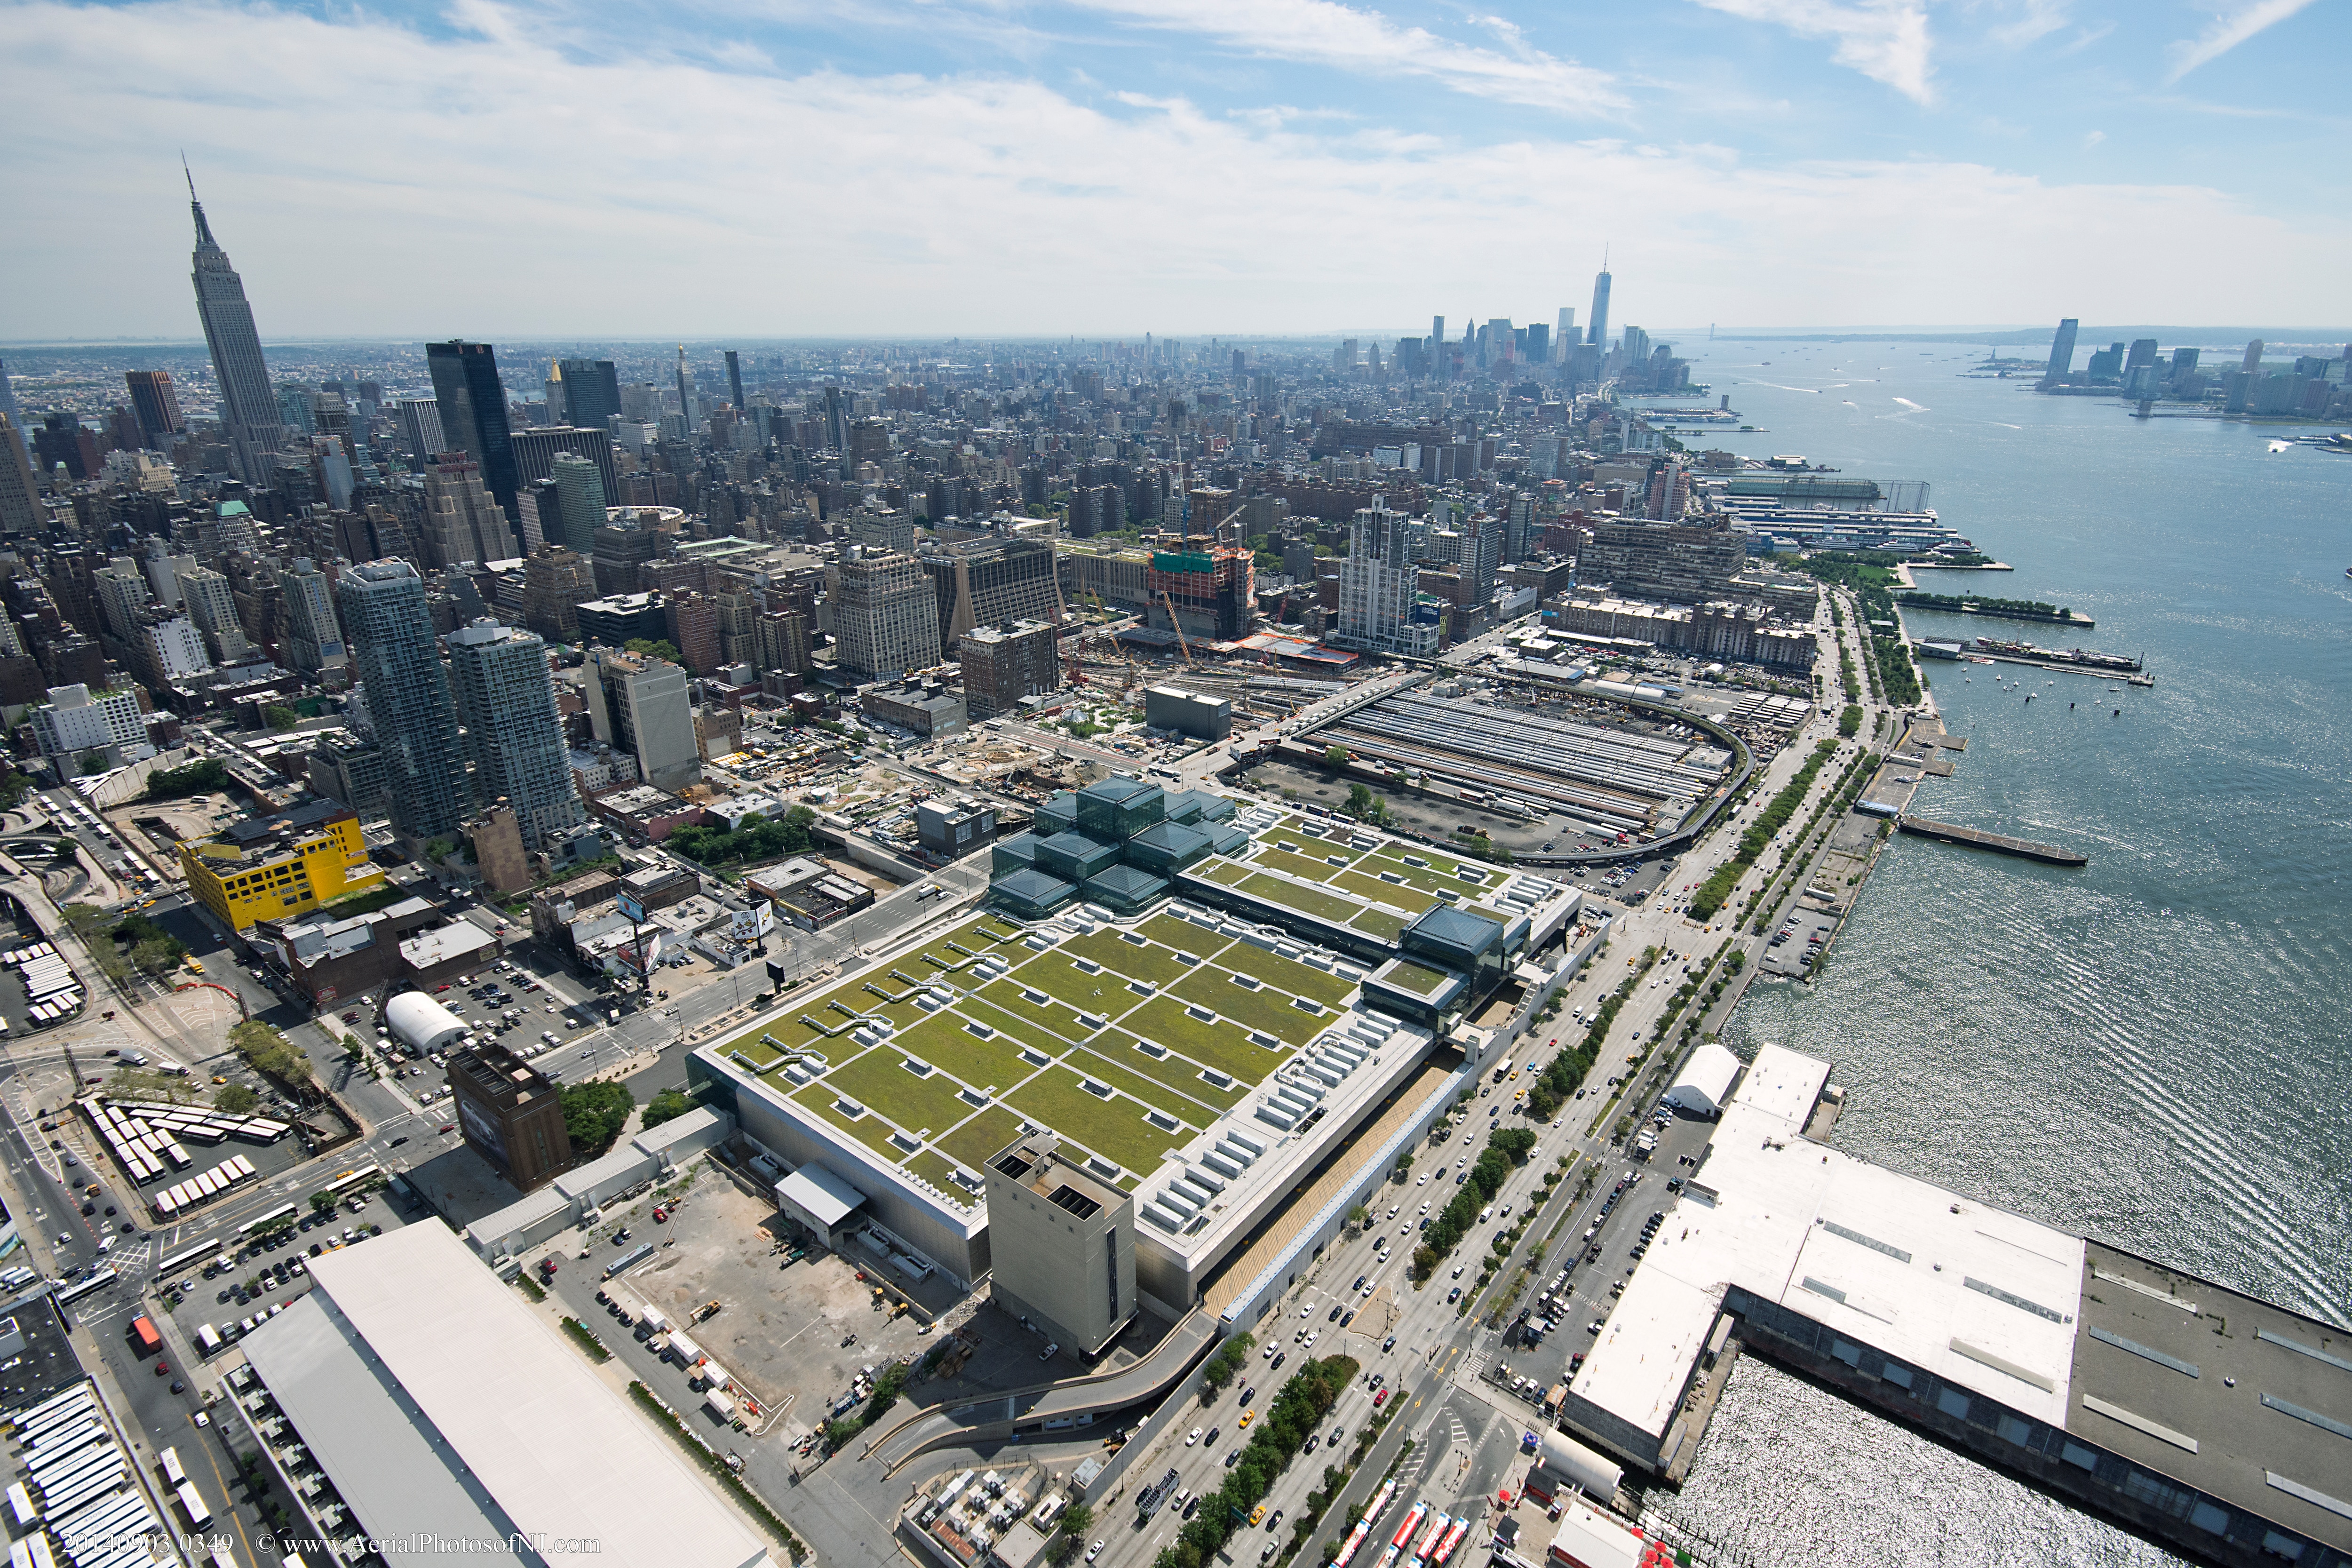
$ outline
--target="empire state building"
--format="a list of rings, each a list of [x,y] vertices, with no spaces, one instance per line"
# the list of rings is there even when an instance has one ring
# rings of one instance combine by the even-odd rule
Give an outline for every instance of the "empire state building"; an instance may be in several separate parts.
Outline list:
[[[190,182],[191,205],[196,238],[192,279],[221,398],[221,419],[237,472],[249,483],[262,483],[268,479],[268,455],[279,450],[284,435],[253,317],[240,278],[213,235]]]

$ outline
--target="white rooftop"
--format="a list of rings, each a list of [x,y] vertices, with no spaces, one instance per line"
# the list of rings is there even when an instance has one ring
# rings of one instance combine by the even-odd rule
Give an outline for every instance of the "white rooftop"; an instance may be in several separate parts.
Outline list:
[[[828,1229],[837,1225],[865,1202],[864,1194],[813,1160],[803,1163],[775,1185],[779,1199],[787,1199],[803,1211],[820,1219]]]
[[[2086,1249],[2082,1239],[1802,1139],[1801,1131],[1828,1077],[1829,1064],[1766,1044],[1716,1131],[1711,1155],[1668,1215],[1571,1387],[1573,1393],[1655,1437],[1664,1438],[1730,1285],[1781,1305],[1843,1335],[2057,1426],[2064,1424]]]
[[[439,1223],[427,1220],[315,1260],[316,1291],[245,1342],[247,1357],[392,1564],[439,1563],[435,1542],[522,1534],[597,1541],[600,1562],[648,1568],[758,1568],[771,1563],[765,1544],[687,1465],[678,1451],[592,1371],[584,1359]],[[488,1560],[519,1560],[494,1551]]]

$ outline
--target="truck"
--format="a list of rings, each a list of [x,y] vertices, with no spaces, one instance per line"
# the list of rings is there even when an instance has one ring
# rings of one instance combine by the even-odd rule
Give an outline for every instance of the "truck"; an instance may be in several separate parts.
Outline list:
[[[604,1278],[609,1279],[648,1258],[655,1249],[655,1244],[649,1241],[640,1244],[607,1266],[604,1271]]]
[[[142,1315],[133,1319],[129,1328],[130,1340],[142,1356],[159,1355],[163,1348],[163,1342],[155,1325],[148,1316]]]

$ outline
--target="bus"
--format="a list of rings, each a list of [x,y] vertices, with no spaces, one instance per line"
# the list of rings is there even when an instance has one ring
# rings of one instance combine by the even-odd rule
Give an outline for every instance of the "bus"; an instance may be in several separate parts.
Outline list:
[[[345,1173],[329,1184],[324,1190],[339,1198],[359,1186],[381,1176],[382,1171],[379,1165],[371,1164]],[[289,1205],[289,1213],[293,1212]]]
[[[184,967],[191,973],[200,976],[205,973],[199,960],[191,954],[184,960]]]
[[[177,1455],[175,1447],[166,1447],[158,1457],[159,1469],[168,1486],[174,1489],[187,1482],[188,1479]]]
[[[99,1269],[84,1279],[57,1291],[52,1298],[58,1305],[63,1306],[113,1283],[118,1277],[115,1269],[110,1267]]]
[[[219,1243],[209,1239],[161,1258],[156,1266],[156,1271],[159,1276],[167,1276],[210,1259],[216,1254]]]
[[[185,1513],[190,1530],[201,1531],[208,1526],[212,1518],[208,1509],[192,1482],[183,1482],[174,1489],[178,1501]]]
[[[292,1228],[299,1220],[299,1211],[297,1205],[289,1204],[258,1216],[237,1228],[236,1235],[241,1241],[281,1228]]]

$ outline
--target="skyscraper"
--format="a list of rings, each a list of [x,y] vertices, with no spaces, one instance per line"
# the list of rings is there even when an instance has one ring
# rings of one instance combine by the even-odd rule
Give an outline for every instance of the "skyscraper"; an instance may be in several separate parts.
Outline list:
[[[1576,311],[1574,308],[1561,308],[1559,313],[1558,327],[1554,345],[1554,356],[1560,363],[1567,363],[1570,347],[1580,341],[1576,332]]]
[[[428,468],[425,476],[423,533],[433,565],[446,569],[466,562],[485,563],[506,560],[522,554],[509,513],[503,511],[488,490],[478,465],[463,453],[452,452]]]
[[[1436,652],[1438,626],[1413,619],[1420,574],[1411,553],[1412,519],[1387,508],[1384,495],[1374,495],[1372,506],[1357,510],[1350,527],[1349,552],[1339,568],[1339,601],[1337,628],[1328,640],[1337,647],[1425,658]]]
[[[1606,348],[1609,307],[1612,278],[1604,258],[1604,268],[1596,274],[1591,306],[1591,317],[1588,331],[1588,342]]]
[[[342,574],[337,589],[341,619],[351,637],[353,666],[364,688],[366,705],[385,763],[392,822],[402,834],[418,841],[456,833],[467,814],[469,796],[446,668],[437,655],[423,579],[409,562],[388,560],[360,564]]]
[[[552,478],[557,488],[559,528],[551,530],[543,512],[540,524],[545,543],[562,545],[584,556],[594,549],[596,531],[607,522],[606,498],[597,464],[572,453],[562,453],[551,458]]]
[[[723,352],[728,373],[732,407],[740,414],[746,406],[740,366],[738,351],[730,349]]]
[[[2079,319],[2064,318],[2060,321],[2054,336],[2045,373],[2045,380],[2060,381],[2069,374],[2077,340]]]
[[[839,563],[838,584],[833,595],[839,668],[861,680],[894,678],[908,670],[930,668],[941,658],[938,597],[920,563],[911,555],[893,551],[859,555]]]
[[[144,446],[161,452],[164,440],[186,427],[176,399],[173,382],[168,371],[126,371],[125,379]]]
[[[484,617],[449,635],[451,684],[475,773],[476,793],[486,805],[503,798],[516,815],[524,843],[540,847],[551,833],[578,826],[585,817],[584,805],[572,784],[567,748],[552,690],[544,643],[538,636]]]
[[[609,420],[623,412],[614,363],[608,360],[566,359],[557,363],[564,387],[565,418],[572,426],[609,431]]]
[[[40,499],[39,487],[26,446],[7,411],[0,410],[0,534],[37,532],[46,526],[47,515]]]
[[[295,669],[314,674],[342,668],[349,661],[336,617],[331,586],[311,559],[296,557],[291,571],[280,579],[284,631],[283,649],[287,662]]]
[[[18,446],[29,456],[31,448],[31,434],[25,425],[5,360],[0,360],[0,417],[5,417],[16,433]]]
[[[437,402],[430,399],[401,399],[397,406],[404,439],[412,458],[420,464],[427,463],[448,448],[446,437],[442,426]]]
[[[695,422],[691,387],[688,372],[686,352],[682,344],[677,347],[677,383],[685,432],[690,436],[695,428]]]
[[[498,371],[493,345],[456,341],[427,344],[426,353],[442,428],[449,450],[467,452],[479,464],[483,483],[510,519],[516,514],[520,477],[513,450],[506,396]]]
[[[192,279],[220,395],[222,426],[240,476],[251,483],[265,483],[269,471],[266,455],[278,451],[283,435],[254,318],[239,277],[211,233],[204,209],[195,197],[191,176],[189,184],[196,242],[193,257]]]
[[[685,670],[676,664],[602,647],[588,649],[583,684],[593,734],[599,742],[635,755],[641,778],[656,787],[675,792],[690,786],[699,779],[699,757]]]

